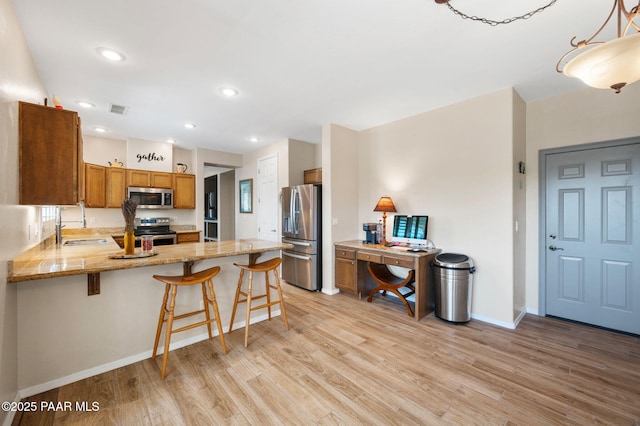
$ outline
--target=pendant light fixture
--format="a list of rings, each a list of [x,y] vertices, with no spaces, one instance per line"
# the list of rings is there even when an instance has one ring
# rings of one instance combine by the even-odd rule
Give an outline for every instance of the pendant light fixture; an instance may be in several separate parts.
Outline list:
[[[570,77],[578,78],[588,85],[595,88],[611,88],[618,94],[623,87],[636,81],[640,80],[640,26],[633,21],[640,13],[640,2],[629,11],[625,7],[624,0],[615,0],[612,9],[604,23],[589,39],[575,42],[576,37],[571,38],[570,44],[573,48],[559,59],[555,69]],[[594,40],[610,22],[615,13],[616,14],[617,24],[617,38],[606,42]],[[563,61],[578,51],[578,54],[563,65]]]

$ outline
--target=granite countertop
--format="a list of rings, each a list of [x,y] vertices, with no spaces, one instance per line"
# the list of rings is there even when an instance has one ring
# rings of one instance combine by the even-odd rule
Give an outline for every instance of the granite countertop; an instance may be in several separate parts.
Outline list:
[[[248,254],[255,254],[292,248],[293,245],[257,239],[247,239],[212,242],[204,242],[154,247],[155,256],[129,259],[110,259],[109,255],[123,254],[123,251],[108,233],[72,233],[63,238],[63,241],[78,239],[96,238],[105,239],[104,243],[70,246],[43,243],[24,252],[8,263],[8,273],[7,282],[16,282],[76,275],[88,274],[150,266]],[[136,254],[141,249],[136,248]]]

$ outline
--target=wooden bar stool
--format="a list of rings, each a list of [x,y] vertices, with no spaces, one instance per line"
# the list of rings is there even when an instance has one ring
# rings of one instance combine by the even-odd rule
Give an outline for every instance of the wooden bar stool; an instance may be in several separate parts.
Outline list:
[[[289,328],[279,277],[277,271],[278,266],[281,264],[281,258],[274,258],[261,263],[250,265],[243,265],[235,263],[233,264],[241,269],[233,307],[229,329],[229,334],[231,333],[238,304],[247,302],[246,316],[245,335],[244,347],[248,347],[248,339],[251,311],[261,309],[266,307],[268,311],[268,317],[271,321],[271,306],[280,304],[282,314],[287,331]],[[253,272],[265,272],[265,287],[266,293],[259,296],[253,296]],[[246,292],[242,291],[243,280],[245,271],[249,272],[248,288]],[[262,298],[266,298],[266,303],[258,306],[252,306],[252,302]],[[273,271],[275,278],[276,286],[272,285],[269,281],[269,271]],[[271,289],[276,289],[279,296],[278,300],[272,300],[271,295]],[[240,299],[241,294],[245,299]]]
[[[374,294],[382,290],[384,295],[386,295],[386,291],[390,291],[398,296],[405,306],[409,316],[413,316],[413,312],[406,298],[415,293],[414,282],[415,274],[415,270],[410,270],[406,278],[404,279],[397,277],[390,272],[386,265],[368,262],[367,265],[370,274],[379,285],[371,291],[366,301],[371,302]],[[398,289],[406,286],[410,290],[408,293],[402,294]]]
[[[211,323],[216,321],[223,352],[227,353],[218,307],[215,296],[212,278],[216,276],[220,271],[220,267],[216,266],[205,270],[187,275],[175,276],[169,276],[153,275],[153,278],[166,284],[163,302],[160,311],[152,358],[155,359],[163,324],[167,323],[161,374],[161,378],[165,378],[171,335],[179,332],[188,330],[199,326],[206,325],[208,331],[209,339],[212,339]],[[198,310],[175,316],[174,311],[178,286],[187,286],[200,284],[202,289],[202,298],[204,305],[204,309]],[[176,329],[173,329],[173,321],[199,314],[205,313],[205,320]],[[213,306],[215,319],[210,317],[209,305]]]

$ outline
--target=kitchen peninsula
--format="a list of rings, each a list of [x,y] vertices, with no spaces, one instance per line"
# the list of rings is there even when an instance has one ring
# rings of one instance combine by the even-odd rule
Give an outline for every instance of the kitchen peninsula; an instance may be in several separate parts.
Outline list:
[[[49,278],[53,278],[83,274],[90,274],[118,270],[177,263],[190,264],[197,260],[221,258],[248,254],[251,262],[262,253],[290,248],[291,244],[282,244],[264,240],[254,239],[232,240],[227,241],[160,246],[154,247],[155,256],[140,258],[114,259],[109,256],[122,252],[117,243],[108,236],[97,238],[92,233],[90,238],[69,238],[64,243],[77,241],[82,243],[75,245],[51,245],[43,247],[38,246],[27,251],[8,263],[8,282],[17,282]]]
[[[123,252],[110,236],[101,236],[106,242],[83,245],[60,245],[38,246],[26,251],[9,262],[8,282],[16,286],[18,294],[18,356],[21,360],[18,374],[21,378],[23,394],[30,395],[125,366],[150,357],[156,330],[158,311],[163,298],[164,285],[153,279],[153,275],[181,275],[186,263],[196,271],[219,265],[222,270],[213,281],[220,312],[223,329],[228,330],[239,271],[232,263],[248,263],[260,256],[260,261],[278,256],[281,249],[289,248],[288,244],[255,239],[192,243],[154,247],[158,255],[136,259],[109,259],[109,254]],[[175,311],[197,310],[202,299],[199,287],[181,289]],[[171,350],[207,339],[206,327],[181,332],[180,340],[172,341]],[[100,293],[94,296],[87,296],[87,278],[89,274],[100,274]],[[257,311],[252,316],[252,323],[267,319],[266,311]],[[224,356],[214,339],[209,350],[217,356]],[[255,288],[264,288],[264,278],[259,273],[254,280]],[[237,320],[233,328],[244,328],[244,321]],[[229,351],[241,349],[228,343]],[[235,318],[245,318],[240,311]]]

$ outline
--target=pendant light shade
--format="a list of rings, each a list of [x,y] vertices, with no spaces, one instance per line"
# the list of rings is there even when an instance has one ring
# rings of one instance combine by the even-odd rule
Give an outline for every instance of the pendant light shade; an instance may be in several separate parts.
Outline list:
[[[559,59],[555,69],[570,77],[578,78],[591,87],[605,89],[610,88],[619,93],[623,87],[640,80],[640,27],[633,21],[640,13],[640,2],[629,11],[625,7],[624,0],[614,0],[613,7],[604,23],[589,39],[575,42],[575,36],[571,41],[572,49]],[[617,38],[606,42],[594,41],[615,15],[617,23]],[[564,61],[570,56],[574,57],[569,60],[562,66]]]
[[[640,32],[622,38],[618,38],[589,49],[569,61],[564,68],[564,74],[570,77],[578,78],[591,87],[605,89],[611,88],[619,92],[621,88],[636,81],[640,80]]]

